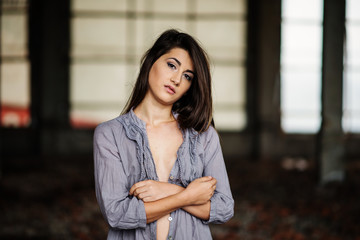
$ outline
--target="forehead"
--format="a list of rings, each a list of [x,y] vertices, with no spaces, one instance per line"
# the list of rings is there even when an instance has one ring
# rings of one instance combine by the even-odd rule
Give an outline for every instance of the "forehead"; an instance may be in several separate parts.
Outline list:
[[[175,58],[180,62],[183,67],[189,70],[194,70],[193,63],[193,62],[188,52],[185,50],[181,48],[174,48],[169,51],[170,52],[165,53],[162,57],[167,59],[171,58]]]

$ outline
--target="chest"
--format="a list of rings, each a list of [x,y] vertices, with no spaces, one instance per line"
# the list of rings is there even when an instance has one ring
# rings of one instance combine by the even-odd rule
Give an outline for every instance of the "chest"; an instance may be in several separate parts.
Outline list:
[[[164,126],[156,127],[147,127],[147,133],[149,145],[154,162],[156,169],[156,171],[160,181],[167,181],[172,168],[176,160],[177,156],[177,152],[183,141],[182,133],[178,128],[176,124],[169,124]]]

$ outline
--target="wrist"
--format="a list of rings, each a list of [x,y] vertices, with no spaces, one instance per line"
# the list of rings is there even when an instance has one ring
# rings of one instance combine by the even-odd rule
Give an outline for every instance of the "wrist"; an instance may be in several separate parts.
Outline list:
[[[177,194],[183,192],[185,188],[182,187],[178,185],[174,184],[169,184],[171,185],[171,189],[170,187],[169,192],[171,192],[173,194]]]
[[[181,208],[182,207],[185,207],[191,205],[192,205],[191,198],[188,193],[188,191],[186,191],[186,188],[184,189],[176,194],[176,195],[179,199],[179,200],[182,204]]]
[[[184,189],[184,188],[175,184],[164,182],[165,183],[161,183],[166,187],[163,188],[163,192],[164,196],[165,197],[177,194],[183,191]]]

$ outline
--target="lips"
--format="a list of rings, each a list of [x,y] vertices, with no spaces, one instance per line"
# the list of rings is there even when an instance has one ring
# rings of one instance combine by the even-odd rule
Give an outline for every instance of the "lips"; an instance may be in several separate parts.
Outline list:
[[[172,94],[172,95],[176,93],[176,92],[175,88],[169,85],[165,85],[166,91],[171,94]]]

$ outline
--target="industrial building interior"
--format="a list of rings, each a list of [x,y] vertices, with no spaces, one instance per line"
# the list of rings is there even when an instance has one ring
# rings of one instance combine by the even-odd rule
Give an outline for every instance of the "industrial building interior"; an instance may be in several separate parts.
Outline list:
[[[106,239],[108,228],[95,199],[92,145],[94,129],[98,123],[117,117],[126,103],[137,75],[141,57],[163,30],[174,28],[189,33],[199,40],[210,56],[213,82],[214,118],[219,135],[235,204],[235,216],[223,225],[210,225],[213,239],[284,239],[322,239],[330,240],[360,239],[360,111],[360,0],[101,0],[1,0],[0,14],[0,239]]]

